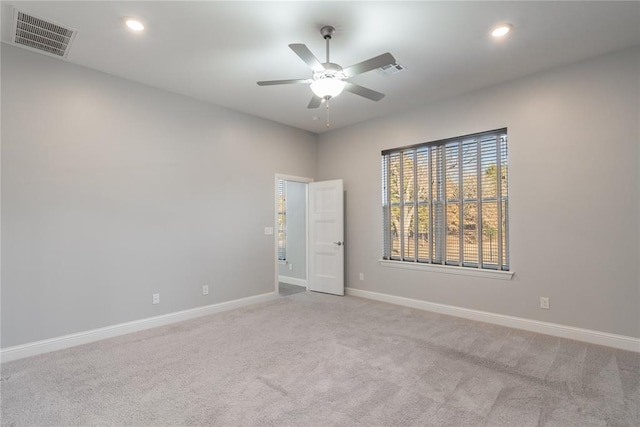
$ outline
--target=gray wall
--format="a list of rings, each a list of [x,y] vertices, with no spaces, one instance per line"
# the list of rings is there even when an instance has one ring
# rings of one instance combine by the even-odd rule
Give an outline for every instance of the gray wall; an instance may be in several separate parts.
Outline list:
[[[343,178],[347,192],[346,283],[351,287],[509,315],[640,337],[640,207],[639,50],[619,52],[320,136],[318,146],[314,135],[2,44],[2,348],[15,345],[273,291],[274,238],[263,235],[263,227],[274,225],[273,173],[325,179]],[[509,127],[511,257],[514,280],[500,281],[381,267],[380,150],[502,127]],[[551,311],[537,309],[539,296],[551,296]],[[151,306],[151,293],[161,293],[161,304]],[[201,285],[210,285],[210,295],[201,296]]]
[[[639,98],[640,54],[637,48],[603,56],[399,114],[321,135],[318,147],[320,179],[343,178],[347,195],[346,284],[354,288],[635,337],[640,337],[639,216]],[[515,274],[512,282],[383,267],[378,264],[382,249],[380,150],[499,128],[507,126],[509,132],[511,265]],[[551,311],[538,309],[540,295],[551,297]],[[358,272],[364,272],[365,281],[358,281]]]
[[[279,266],[279,275],[297,279],[306,280],[306,194],[307,184],[293,181],[286,181],[286,253],[287,263]]]
[[[7,45],[2,45],[2,348],[15,345],[273,291],[274,257],[273,236],[264,236],[264,227],[274,225],[274,173],[314,177],[316,173],[316,136],[312,134],[152,88]],[[161,293],[161,304],[151,305],[151,293]],[[210,285],[210,295],[202,296],[201,285]]]

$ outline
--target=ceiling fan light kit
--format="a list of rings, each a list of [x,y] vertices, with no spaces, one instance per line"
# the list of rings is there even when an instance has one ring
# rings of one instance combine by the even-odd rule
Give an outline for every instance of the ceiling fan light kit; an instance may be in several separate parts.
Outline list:
[[[330,77],[322,77],[310,83],[310,87],[314,94],[319,97],[325,99],[334,97],[339,95],[343,90],[346,84],[344,81],[338,78]]]
[[[349,81],[354,76],[376,69],[393,66],[397,63],[394,57],[389,53],[382,54],[346,68],[330,62],[330,41],[336,29],[331,26],[325,26],[319,31],[326,41],[326,61],[322,64],[305,45],[297,43],[288,45],[311,69],[313,73],[311,79],[294,79],[256,82],[261,86],[304,83],[309,85],[314,95],[306,108],[312,109],[319,107],[324,100],[328,104],[328,100],[339,95],[345,90],[373,101],[380,101],[385,95],[381,93],[361,86]]]

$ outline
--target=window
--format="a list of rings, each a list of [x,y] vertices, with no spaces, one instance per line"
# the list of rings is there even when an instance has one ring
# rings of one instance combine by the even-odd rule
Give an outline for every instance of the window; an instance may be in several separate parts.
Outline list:
[[[277,182],[277,192],[278,198],[277,203],[278,237],[278,260],[282,261],[286,261],[286,181],[278,179]]]
[[[383,259],[415,263],[426,263],[505,271],[509,271],[507,129],[493,131],[384,151],[382,153],[382,191],[384,235]]]

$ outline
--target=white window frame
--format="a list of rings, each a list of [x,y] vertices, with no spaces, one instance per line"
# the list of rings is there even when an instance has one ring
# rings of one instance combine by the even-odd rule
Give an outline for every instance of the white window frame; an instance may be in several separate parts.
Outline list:
[[[490,131],[382,151],[382,194],[383,216],[383,256],[379,264],[388,267],[407,268],[446,273],[504,279],[511,279],[508,230],[508,181],[507,128]],[[483,206],[488,209],[494,205],[497,226],[493,228],[483,222]],[[496,233],[496,253],[492,250],[485,262],[487,232]],[[494,167],[495,186],[489,187],[495,194],[484,188],[488,167]],[[421,235],[427,235],[428,255],[424,256],[426,248],[419,250],[418,241]],[[465,182],[472,182],[470,189],[475,190],[475,197],[467,195]],[[463,216],[466,208],[475,213],[471,222]],[[423,210],[428,219],[425,223],[418,220],[419,209]],[[394,169],[396,182],[391,182],[391,162],[398,166]],[[458,191],[447,192],[447,181]],[[413,212],[409,222],[404,217],[404,213]],[[456,249],[452,251],[446,248],[448,240]],[[452,232],[450,226],[454,222],[458,229]],[[395,184],[396,192],[392,197],[391,191]],[[392,222],[392,208],[396,213]],[[448,206],[455,212],[451,215]],[[422,167],[418,173],[418,163]],[[488,237],[493,241],[493,233]],[[402,176],[408,172],[410,177]],[[465,177],[471,179],[463,182]]]

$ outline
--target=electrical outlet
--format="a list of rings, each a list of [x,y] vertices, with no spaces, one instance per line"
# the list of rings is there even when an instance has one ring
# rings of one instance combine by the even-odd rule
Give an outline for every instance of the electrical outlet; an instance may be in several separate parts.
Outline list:
[[[202,295],[208,295],[209,291],[209,289],[208,285],[204,285],[203,287],[202,285]]]
[[[293,269],[293,265],[289,263],[288,266],[288,270],[292,271]]]
[[[160,294],[158,293],[152,295],[152,304],[158,304],[160,301]]]
[[[550,308],[550,298],[548,297],[540,297],[540,308],[549,310]]]
[[[360,273],[359,276],[359,280],[362,281],[364,280],[364,273]]]

